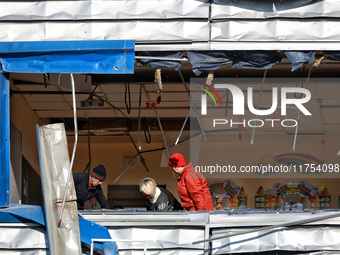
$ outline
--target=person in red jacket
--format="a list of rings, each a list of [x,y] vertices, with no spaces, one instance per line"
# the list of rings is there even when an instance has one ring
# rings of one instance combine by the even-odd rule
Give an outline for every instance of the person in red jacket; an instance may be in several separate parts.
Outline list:
[[[169,166],[171,166],[173,171],[178,174],[178,190],[184,209],[189,211],[198,210],[206,211],[213,210],[213,205],[211,196],[207,182],[204,176],[190,163],[186,164],[184,157],[180,153],[176,153],[171,156],[168,162]]]

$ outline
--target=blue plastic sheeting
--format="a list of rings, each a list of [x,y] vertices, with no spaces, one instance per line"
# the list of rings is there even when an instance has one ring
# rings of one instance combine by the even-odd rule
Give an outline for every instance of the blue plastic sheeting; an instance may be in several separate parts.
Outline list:
[[[230,65],[235,68],[262,69],[269,69],[275,64],[281,62],[282,56],[276,51],[228,51],[220,52],[216,51],[212,52],[205,51],[195,52],[188,51],[188,57],[191,63],[193,68],[193,72],[198,76],[203,71],[212,71],[225,66]]]
[[[0,117],[1,121],[0,128],[1,139],[0,142],[0,207],[4,207],[9,206],[10,188],[10,144],[10,137],[9,106],[9,83],[8,76],[4,74],[0,73],[0,85],[1,89],[0,102]]]
[[[296,70],[300,67],[305,63],[311,64],[314,63],[315,59],[315,52],[290,51],[286,51],[285,53],[284,51],[285,56],[289,59],[292,65],[292,69],[291,70],[292,72]]]
[[[91,239],[111,239],[111,237],[107,229],[107,228],[84,219],[79,217],[79,224],[80,230],[81,242],[91,245]],[[106,249],[105,254],[118,254],[118,249],[115,242],[104,242],[104,249]],[[99,248],[97,249],[103,250],[103,243],[98,242],[94,242],[94,247]],[[108,253],[110,250],[110,252],[114,251],[114,253]]]
[[[104,254],[107,255],[115,255],[119,254],[119,251],[117,246],[115,242],[104,242]]]
[[[229,52],[207,51],[202,51],[196,52],[188,51],[187,53],[189,60],[191,63],[193,70],[193,71],[197,76],[201,74],[202,71],[213,71],[219,68],[232,64],[231,56],[230,56]]]
[[[234,51],[232,56],[233,62],[232,67],[236,68],[257,69],[269,69],[274,65],[281,62],[282,58],[282,56],[276,51]]]
[[[168,60],[152,59],[152,57],[157,57],[166,59],[181,59],[182,57],[182,52],[143,52],[139,54],[141,56],[150,57],[150,59],[137,59],[137,65],[140,66],[145,65],[154,68],[173,68],[177,71],[181,66],[181,62],[179,61],[172,60]]]
[[[38,223],[45,226],[45,222],[42,207],[38,206],[30,205],[11,205],[11,207],[4,209],[0,209],[0,222],[3,223]]]
[[[328,51],[324,52],[324,54],[325,58],[336,61],[340,61],[340,52],[338,51]]]
[[[0,59],[2,67],[2,71],[9,72],[36,73],[86,73],[117,74],[134,73],[134,41],[128,41],[118,40],[116,41],[53,41],[31,42],[0,42]]]

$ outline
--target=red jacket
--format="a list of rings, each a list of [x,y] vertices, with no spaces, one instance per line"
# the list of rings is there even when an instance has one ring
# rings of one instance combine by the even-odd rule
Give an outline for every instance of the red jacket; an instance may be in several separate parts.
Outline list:
[[[181,173],[178,177],[178,190],[184,209],[192,211],[193,210],[213,210],[213,205],[211,196],[207,182],[204,176],[198,171],[195,168],[191,163],[185,166],[185,167]]]

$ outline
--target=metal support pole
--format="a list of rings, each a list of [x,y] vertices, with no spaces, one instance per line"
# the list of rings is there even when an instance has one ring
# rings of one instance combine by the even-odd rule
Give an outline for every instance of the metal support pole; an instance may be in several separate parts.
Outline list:
[[[180,70],[180,68],[178,71],[183,84],[190,99],[191,105],[193,108],[196,115],[196,117],[200,127],[202,135],[203,135],[205,142],[207,141],[207,140],[202,124],[195,104],[191,97],[190,92],[187,86],[183,76]]]
[[[266,77],[267,73],[267,69],[266,68],[263,76],[262,84],[260,92],[259,99],[258,97],[257,109],[259,109],[261,99],[263,90]],[[257,116],[256,114],[255,120],[255,124],[253,128],[252,136],[251,140],[251,144],[253,144],[254,140],[255,132],[255,128]]]
[[[139,150],[141,150],[141,142],[140,127],[140,120],[141,104],[142,90],[142,86],[144,85],[140,85],[139,103],[138,119],[138,134],[139,146]]]
[[[137,152],[137,153],[140,157],[141,161],[142,161],[144,166],[148,173],[149,171],[144,161],[144,159],[138,149],[129,132],[127,133],[131,141]]]
[[[164,57],[148,56],[135,56],[135,59],[139,59],[152,60],[156,60],[171,61],[175,61],[182,62],[189,61],[189,59],[187,58],[174,58]]]
[[[225,116],[227,119],[228,114],[229,100],[229,90],[227,90],[226,99],[226,103]]]
[[[192,106],[190,106],[190,108],[183,124],[177,139],[175,143],[175,145],[177,145],[179,141],[180,138],[185,126],[190,114],[190,112],[192,108]]]
[[[301,112],[299,108],[298,115],[297,124],[295,129],[294,140],[293,147],[293,151],[295,151],[296,145],[296,144],[298,129],[300,121]],[[305,88],[309,87],[308,86],[311,73],[311,72],[313,68],[314,67],[311,67],[308,74],[306,81],[306,85]]]
[[[118,177],[114,180],[112,184],[116,183],[125,172],[135,160],[135,159],[139,154],[138,152],[130,161]]]

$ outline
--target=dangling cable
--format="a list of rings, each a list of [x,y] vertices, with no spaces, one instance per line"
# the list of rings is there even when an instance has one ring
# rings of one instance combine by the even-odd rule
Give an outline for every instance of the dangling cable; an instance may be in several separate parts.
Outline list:
[[[85,168],[83,172],[84,172],[88,171],[86,172],[90,173],[91,165],[91,149],[90,136],[90,132],[88,129],[88,147],[89,157],[89,161]]]
[[[46,89],[47,87],[47,79],[48,77],[48,82],[50,82],[50,78],[49,74],[45,73],[43,74],[44,80],[44,85]]]
[[[301,99],[303,95],[302,94],[301,92],[300,97],[299,95],[298,97],[296,92],[294,92],[294,97],[297,99]],[[299,82],[297,82],[295,86],[297,89],[299,86]],[[301,88],[304,88],[304,85],[301,81]]]
[[[297,124],[295,128],[294,138],[293,147],[293,151],[295,151],[297,139],[298,130],[300,122],[301,112],[301,111],[299,108],[297,119]],[[313,65],[312,67],[310,67],[307,77],[306,82],[304,88],[305,86],[306,90],[309,84],[310,77],[313,69]]]
[[[130,86],[129,82],[124,82],[125,86],[125,104],[127,109],[127,113],[130,114],[131,108],[131,101]],[[128,95],[128,104],[127,101],[127,93]]]
[[[148,144],[151,142],[151,134],[149,129],[147,125],[146,118],[144,117],[142,117],[142,123],[144,131],[145,139]],[[148,138],[147,136],[148,133]]]
[[[60,227],[63,214],[66,197],[66,195],[68,191],[72,169],[74,161],[75,155],[78,139],[78,134],[77,117],[76,106],[75,89],[74,78],[72,72],[70,75],[71,79],[72,91],[73,107],[74,121],[75,135],[75,139],[72,156],[66,185],[64,195],[62,204],[61,211],[58,223],[58,227]]]

